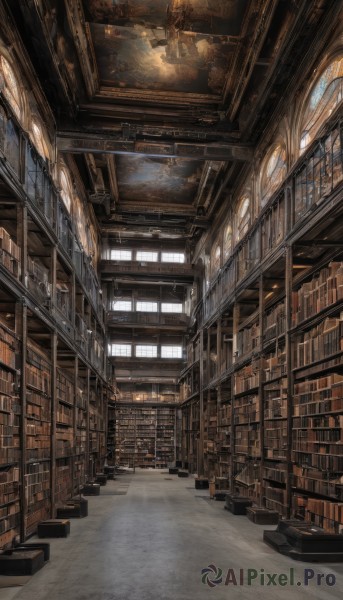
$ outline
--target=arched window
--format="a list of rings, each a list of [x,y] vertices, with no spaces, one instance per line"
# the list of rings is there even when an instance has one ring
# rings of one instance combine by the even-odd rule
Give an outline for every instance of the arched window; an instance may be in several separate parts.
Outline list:
[[[65,167],[63,166],[60,171],[60,183],[61,189],[60,194],[65,206],[70,214],[71,211],[72,197],[72,186],[71,182],[70,177]]]
[[[265,166],[262,174],[261,187],[261,206],[263,207],[285,178],[287,172],[286,155],[286,149],[282,144],[278,144],[273,149]]]
[[[89,254],[89,248],[87,230],[87,223],[83,205],[79,197],[75,196],[75,201],[73,209],[74,215],[76,219],[76,226],[78,234],[79,239],[81,243],[86,254]]]
[[[302,121],[300,148],[302,151],[311,143],[319,129],[331,114],[342,101],[343,97],[343,57],[339,57],[328,66],[321,75],[315,84],[310,94]]]
[[[21,121],[23,116],[23,108],[20,89],[18,81],[10,64],[2,55],[1,58],[1,70],[3,79],[2,84],[2,89],[5,96],[19,121]]]
[[[214,276],[218,271],[220,267],[221,255],[221,248],[218,242],[216,242],[212,251],[211,258],[211,275]]]
[[[30,130],[31,138],[36,150],[42,158],[46,159],[50,159],[50,154],[48,144],[46,140],[42,125],[37,117],[33,117],[31,121],[31,128]]]
[[[237,242],[243,238],[249,228],[251,216],[251,202],[250,195],[246,193],[242,196],[238,205],[238,209],[236,217],[236,237],[235,241]]]
[[[224,254],[224,258],[226,259],[231,255],[232,249],[232,242],[233,232],[231,223],[228,223],[226,227],[224,233],[224,242],[223,246]]]

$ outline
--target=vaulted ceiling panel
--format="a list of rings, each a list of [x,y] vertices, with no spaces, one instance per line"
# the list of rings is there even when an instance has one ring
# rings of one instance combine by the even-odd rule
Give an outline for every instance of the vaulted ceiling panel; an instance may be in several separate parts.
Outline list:
[[[131,27],[135,25],[141,25],[151,29],[160,28],[164,29],[173,28],[179,30],[220,35],[240,36],[243,19],[249,0],[242,0],[238,2],[231,0],[178,0],[84,0],[84,9],[87,20],[97,23]]]
[[[122,156],[117,157],[117,172],[120,201],[128,201],[164,204],[191,204],[197,192],[203,168],[203,162],[190,160],[134,156]]]
[[[155,90],[209,95],[213,94],[218,95],[222,93],[235,45],[231,43],[228,36],[217,36],[181,31],[168,32],[167,37],[164,29],[147,29],[141,25],[130,27],[122,27],[98,24],[91,24],[90,29],[99,71],[100,81],[103,86],[149,90]]]

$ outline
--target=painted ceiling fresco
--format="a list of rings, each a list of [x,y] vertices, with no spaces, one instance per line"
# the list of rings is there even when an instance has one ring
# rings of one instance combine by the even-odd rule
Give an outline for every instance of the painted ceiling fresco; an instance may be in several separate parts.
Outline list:
[[[85,16],[89,24],[101,85],[117,88],[166,92],[195,93],[209,95],[218,95],[222,93],[233,55],[239,38],[248,1],[219,0],[92,0],[84,3]]]
[[[233,0],[88,0],[84,0],[84,7],[86,19],[91,22],[129,27],[138,24],[151,29],[161,27],[165,29],[174,28],[178,30],[198,32],[212,34],[220,34],[234,36],[240,36],[242,22],[249,0],[241,0],[237,2]]]
[[[191,204],[197,192],[204,162],[191,160],[144,157],[138,156],[118,156],[116,162],[120,201],[169,203]]]

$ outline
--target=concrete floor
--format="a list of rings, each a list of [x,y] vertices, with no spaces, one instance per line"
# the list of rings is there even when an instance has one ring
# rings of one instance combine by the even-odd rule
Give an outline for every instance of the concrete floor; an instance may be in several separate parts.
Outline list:
[[[165,472],[140,470],[133,476],[125,474],[101,489],[101,497],[89,498],[89,516],[81,520],[71,520],[71,536],[66,539],[51,540],[51,561],[22,588],[0,589],[0,600],[194,600],[238,598],[271,599],[299,599],[313,598],[333,600],[342,598],[343,564],[325,565],[298,563],[277,553],[262,542],[262,532],[266,527],[252,524],[246,517],[234,516],[224,510],[223,503],[209,500],[208,491],[195,490],[193,478],[184,479],[169,475]],[[267,573],[287,574],[292,566],[295,573],[295,586],[262,586],[256,581],[251,585],[224,585],[228,569],[234,569],[239,582],[239,569],[253,569]],[[315,573],[332,574],[336,577],[336,585],[329,587],[322,578],[320,587],[313,578],[307,587],[297,585],[298,580],[303,582],[305,568],[312,568]],[[212,589],[202,582],[201,570],[212,564],[223,570],[223,582]]]

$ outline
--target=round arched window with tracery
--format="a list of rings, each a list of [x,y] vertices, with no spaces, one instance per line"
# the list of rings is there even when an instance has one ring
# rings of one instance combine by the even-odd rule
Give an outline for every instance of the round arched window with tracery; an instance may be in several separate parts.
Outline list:
[[[18,80],[11,65],[5,57],[1,55],[0,58],[1,62],[2,86],[2,90],[12,109],[19,121],[21,121],[23,116],[23,107],[22,96]]]
[[[248,230],[250,224],[251,216],[251,201],[250,194],[246,193],[242,195],[242,196],[239,202],[236,217],[236,224],[235,241],[237,242],[242,239]]]
[[[273,149],[265,165],[262,176],[261,185],[261,206],[264,206],[272,195],[282,183],[287,173],[286,150],[283,144],[277,144]]]
[[[43,127],[40,121],[37,117],[33,117],[31,121],[30,135],[36,150],[41,157],[45,159],[49,159],[50,157],[49,147],[43,129]]]
[[[62,167],[60,171],[60,187],[61,185],[60,194],[63,202],[69,213],[71,212],[72,198],[72,186],[70,178],[67,172],[65,167]]]
[[[216,274],[220,267],[221,257],[221,248],[217,241],[215,245],[211,255],[211,272],[212,276]]]
[[[224,241],[223,246],[224,258],[226,259],[231,255],[232,251],[233,232],[231,223],[228,223],[226,227],[224,233]]]
[[[339,56],[328,66],[327,66],[315,83],[309,96],[303,116],[300,138],[300,150],[303,151],[315,138],[316,134],[320,128],[343,100],[343,57]]]

